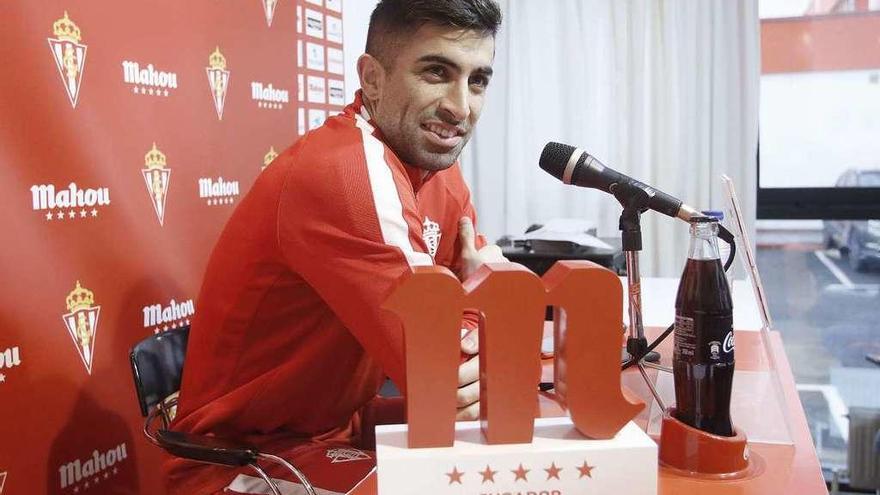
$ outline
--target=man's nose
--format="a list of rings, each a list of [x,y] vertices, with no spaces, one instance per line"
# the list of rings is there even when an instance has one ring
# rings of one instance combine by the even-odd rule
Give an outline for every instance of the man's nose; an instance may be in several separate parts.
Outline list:
[[[459,123],[464,121],[470,116],[470,91],[469,86],[466,81],[449,85],[448,89],[440,103],[440,110],[443,117],[452,123]]]

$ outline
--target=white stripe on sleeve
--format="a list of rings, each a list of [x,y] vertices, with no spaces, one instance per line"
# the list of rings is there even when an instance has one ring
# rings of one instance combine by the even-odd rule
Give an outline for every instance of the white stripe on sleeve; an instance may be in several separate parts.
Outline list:
[[[433,265],[433,260],[429,254],[415,251],[409,238],[409,228],[403,216],[403,209],[389,164],[385,161],[383,144],[371,134],[372,126],[357,114],[356,119],[358,127],[361,129],[369,179],[377,217],[379,221],[382,236],[385,243],[400,249],[404,255],[410,267]]]

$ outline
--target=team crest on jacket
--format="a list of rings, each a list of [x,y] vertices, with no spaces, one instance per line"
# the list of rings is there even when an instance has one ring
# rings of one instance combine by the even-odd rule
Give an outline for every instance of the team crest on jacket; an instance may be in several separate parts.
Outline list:
[[[78,352],[88,373],[91,374],[95,345],[100,306],[94,305],[94,296],[93,292],[81,286],[77,280],[75,289],[69,293],[66,299],[68,313],[63,315],[63,320]]]
[[[209,57],[209,65],[206,69],[212,96],[219,120],[222,120],[225,99],[227,92],[230,75],[225,57],[220,51],[218,45],[215,50]]]
[[[65,10],[64,17],[53,22],[53,30],[55,38],[47,38],[51,52],[53,56],[63,84],[72,105],[75,109],[77,103],[81,85],[87,49],[87,45],[81,43],[82,37],[80,29],[69,17]]]
[[[274,15],[276,4],[277,6],[277,0],[262,0],[264,10],[267,24],[268,27],[271,27]]]
[[[154,142],[151,150],[145,154],[145,168],[141,170],[143,175],[150,198],[159,221],[160,225],[164,225],[165,205],[170,181],[171,169],[166,167],[166,155],[159,150]]]
[[[440,229],[440,225],[426,216],[423,225],[423,231],[422,235],[428,249],[428,252],[433,259],[436,255],[442,234]]]
[[[340,463],[371,459],[371,457],[366,453],[360,450],[351,448],[335,448],[326,450],[326,457],[329,458],[331,463]]]

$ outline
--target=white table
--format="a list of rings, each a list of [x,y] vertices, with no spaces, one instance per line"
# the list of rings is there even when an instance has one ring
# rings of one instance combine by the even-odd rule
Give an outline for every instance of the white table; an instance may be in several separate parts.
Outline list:
[[[675,301],[679,283],[679,278],[669,278],[641,277],[642,315],[644,327],[666,327],[674,323],[675,309]],[[762,325],[759,308],[750,283],[746,280],[734,280],[732,294],[733,304],[733,325],[736,330],[759,331]],[[624,321],[628,322],[627,310],[628,304],[627,277],[621,277],[624,295]]]

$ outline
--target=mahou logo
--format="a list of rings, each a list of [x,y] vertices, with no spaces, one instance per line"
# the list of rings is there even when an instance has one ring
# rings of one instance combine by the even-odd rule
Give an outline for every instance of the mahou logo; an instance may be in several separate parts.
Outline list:
[[[257,102],[259,108],[274,109],[282,109],[286,103],[289,103],[289,91],[275,88],[271,83],[267,84],[259,82],[251,82],[252,91],[251,95],[253,100]]]
[[[263,164],[261,168],[261,171],[265,170],[278,156],[278,153],[275,151],[273,146],[270,146],[270,150],[264,155],[263,160]]]
[[[115,447],[103,452],[96,449],[88,457],[67,462],[59,467],[60,487],[63,490],[69,487],[73,488],[72,492],[78,493],[83,489],[88,489],[92,486],[98,484],[103,480],[107,480],[110,476],[118,474],[120,464],[127,460],[127,447],[124,442]]]
[[[87,49],[87,45],[81,43],[81,32],[79,28],[69,17],[65,10],[64,17],[53,22],[53,30],[55,38],[47,38],[51,52],[53,56],[63,84],[72,106],[75,108],[78,100],[84,68]]]
[[[0,385],[6,382],[6,376],[2,370],[6,369],[10,369],[21,365],[20,348],[16,346],[4,350],[0,350]]]
[[[82,188],[72,181],[66,189],[57,190],[54,184],[33,185],[30,189],[32,194],[32,206],[34,211],[43,211],[48,210],[45,215],[46,221],[70,219],[68,220],[97,217],[99,213],[99,207],[110,205],[110,197],[109,188]]]
[[[94,295],[92,291],[82,287],[78,280],[75,289],[69,293],[66,299],[68,313],[63,315],[62,318],[87,371],[91,375],[94,357],[98,320],[101,307],[94,305]]]
[[[222,120],[225,99],[227,92],[230,75],[230,71],[226,67],[226,60],[217,46],[215,50],[209,57],[209,65],[206,69],[212,96],[219,120]]]
[[[124,82],[129,85],[133,85],[132,92],[136,94],[168,97],[173,90],[177,89],[178,85],[176,73],[157,70],[153,64],[147,64],[142,67],[140,63],[126,60],[122,62]]]
[[[275,9],[277,5],[277,0],[262,0],[264,10],[267,24],[268,27],[271,27],[274,15]]]
[[[159,150],[154,142],[152,148],[145,155],[145,168],[141,169],[150,198],[159,221],[160,225],[164,225],[165,207],[168,189],[170,181],[171,169],[167,168],[166,155]]]
[[[221,176],[216,179],[210,178],[199,178],[199,194],[201,199],[206,199],[208,206],[232,204],[240,192],[239,181],[227,181]]]
[[[189,299],[179,303],[175,299],[171,299],[169,303],[164,306],[159,303],[143,307],[143,325],[146,330],[152,328],[154,334],[171,329],[185,326],[190,324],[190,319],[195,312],[193,299]]]

